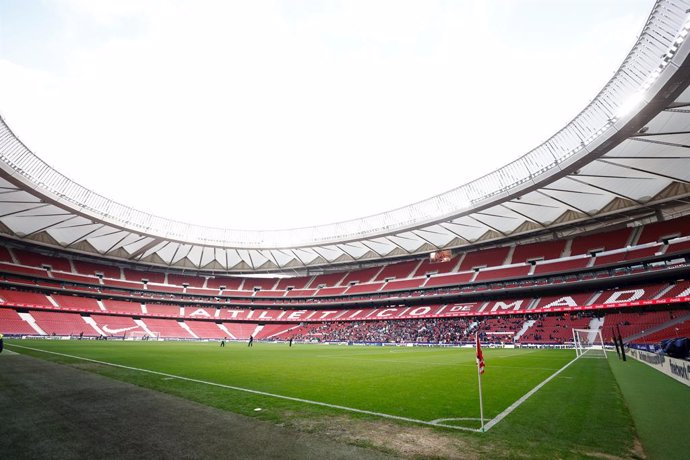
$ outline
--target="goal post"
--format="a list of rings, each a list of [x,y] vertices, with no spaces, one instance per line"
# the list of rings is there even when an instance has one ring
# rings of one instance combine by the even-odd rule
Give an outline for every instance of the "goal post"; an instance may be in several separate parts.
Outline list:
[[[151,331],[150,334],[144,331],[130,331],[125,338],[125,340],[141,341],[145,340],[158,341],[160,340],[160,333]]]
[[[573,342],[577,357],[584,355],[588,357],[602,358],[606,358],[605,346],[600,329],[573,329]]]

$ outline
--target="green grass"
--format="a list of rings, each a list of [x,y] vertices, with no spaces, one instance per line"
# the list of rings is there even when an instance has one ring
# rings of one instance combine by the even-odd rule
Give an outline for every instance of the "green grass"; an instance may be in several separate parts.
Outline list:
[[[93,363],[12,347],[13,343],[92,359],[265,392],[426,421],[449,418],[479,417],[476,368],[473,351],[468,349],[313,346],[258,343],[251,349],[242,344],[230,344],[222,349],[215,343],[53,341],[9,341],[9,349],[87,369],[98,373],[228,410],[299,428],[303,421],[333,417],[414,425],[330,408],[274,398]],[[487,433],[477,433],[438,428],[429,428],[439,434],[462,442],[466,449],[485,458],[596,458],[603,454],[634,459],[635,428],[631,417],[606,359],[580,359],[568,368]],[[487,368],[483,380],[485,417],[493,418],[542,381],[572,360],[575,352],[556,350],[522,350],[486,349],[485,354]],[[450,423],[476,428],[480,422],[464,420]]]
[[[635,422],[642,443],[649,458],[668,459],[687,459],[690,455],[690,441],[688,441],[688,414],[690,414],[690,389],[681,383],[632,358],[625,362],[615,359],[611,359],[611,366]]]

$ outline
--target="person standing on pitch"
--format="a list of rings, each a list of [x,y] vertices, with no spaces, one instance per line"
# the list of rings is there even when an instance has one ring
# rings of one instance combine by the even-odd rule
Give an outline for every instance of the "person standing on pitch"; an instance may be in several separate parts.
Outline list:
[[[221,340],[220,347],[225,347],[225,343],[226,337],[225,337]]]
[[[3,350],[4,346],[3,338],[3,334],[0,333],[0,354]]]
[[[293,339],[293,337],[290,337],[289,342],[289,347],[292,347]]]
[[[252,335],[250,335],[248,345],[248,347],[253,347],[253,341],[254,339]]]

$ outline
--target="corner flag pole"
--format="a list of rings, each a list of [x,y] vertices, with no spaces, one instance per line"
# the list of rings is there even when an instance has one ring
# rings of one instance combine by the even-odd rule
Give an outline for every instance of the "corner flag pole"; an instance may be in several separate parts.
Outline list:
[[[481,376],[484,372],[484,363],[478,331],[476,334],[476,357],[477,361],[478,381],[479,392],[480,412],[481,427],[480,431],[484,433],[484,418],[483,405],[482,384],[482,380]]]

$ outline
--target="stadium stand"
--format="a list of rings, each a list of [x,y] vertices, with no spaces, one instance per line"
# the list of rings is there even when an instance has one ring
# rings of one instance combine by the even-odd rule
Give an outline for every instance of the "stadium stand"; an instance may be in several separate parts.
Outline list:
[[[35,319],[38,326],[49,335],[73,335],[77,336],[83,332],[88,335],[94,335],[94,330],[83,319],[81,315],[74,313],[41,311],[32,311],[31,316]]]
[[[570,314],[553,316],[546,316],[536,321],[533,326],[526,331],[518,340],[522,343],[564,343],[572,340],[573,336],[572,331],[573,328],[584,329],[588,328],[591,318],[586,316],[580,317]]]
[[[252,278],[248,277],[244,279],[240,289],[247,291],[260,290],[271,290],[278,282],[278,278]]]
[[[44,294],[35,292],[17,291],[5,289],[0,289],[0,297],[5,305],[6,304],[20,306],[25,305],[29,305],[52,306]]]
[[[148,330],[155,333],[159,333],[161,338],[186,338],[190,339],[195,338],[188,330],[183,327],[179,321],[170,319],[150,318],[146,318],[141,320],[146,326]]]
[[[478,324],[476,330],[479,332],[482,339],[494,343],[513,343],[515,337],[522,328],[526,320],[521,317],[492,317],[482,319]]]
[[[54,294],[50,297],[62,308],[77,309],[83,311],[102,311],[95,299],[87,297],[72,295],[64,295]]]
[[[624,339],[667,322],[673,318],[671,311],[640,311],[636,312],[619,312],[606,314],[604,318],[604,324],[602,328],[602,334],[606,342],[613,342],[613,334],[619,331]]]
[[[45,255],[34,252],[18,249],[14,249],[13,251],[18,260],[21,265],[31,266],[39,268],[48,266],[53,270],[65,272],[72,272],[72,269],[69,260],[63,258]]]
[[[3,272],[7,272],[11,273],[22,274],[40,277],[48,277],[47,270],[43,269],[18,265],[11,263],[0,263],[0,270]]]
[[[124,268],[123,273],[126,280],[130,281],[141,282],[145,280],[152,283],[165,284],[165,274],[163,273],[153,272]]]
[[[0,262],[14,263],[12,256],[9,249],[3,246],[0,246]]]
[[[94,276],[89,276],[67,273],[56,271],[51,271],[51,274],[54,279],[71,282],[88,284],[93,285],[99,284],[98,278]]]
[[[39,334],[17,311],[36,319],[36,326],[47,334],[79,334],[121,336],[134,329],[146,334],[143,326],[165,338],[188,339],[202,338],[218,340],[224,337],[246,340],[253,333],[257,339],[288,339],[293,337],[307,340],[449,342],[469,339],[477,329],[488,342],[550,343],[572,340],[571,327],[587,327],[594,313],[607,317],[607,324],[622,322],[622,331],[628,336],[665,325],[664,320],[690,295],[687,262],[682,256],[690,240],[629,246],[634,234],[644,234],[645,229],[624,229],[566,239],[477,250],[459,254],[442,263],[420,258],[348,271],[288,278],[215,276],[190,273],[163,273],[142,268],[110,267],[106,264],[33,253],[28,249],[0,248],[0,293],[3,328],[18,334]],[[647,233],[647,238],[664,239],[670,225],[660,226]],[[655,334],[684,329],[682,325]],[[662,311],[635,311],[645,307]],[[587,255],[594,250],[614,251]],[[588,288],[582,282],[599,283]],[[453,271],[471,267],[477,270]],[[96,329],[86,322],[93,320]],[[50,266],[50,271],[37,267]]]
[[[487,269],[481,269],[478,273],[474,281],[476,282],[491,281],[514,278],[525,277],[530,273],[531,267],[530,265],[519,265],[515,266]]]
[[[676,324],[660,330],[646,334],[639,338],[631,341],[631,343],[646,344],[659,344],[662,340],[670,338],[690,337],[690,321],[684,321],[684,322]]]
[[[350,285],[354,283],[362,284],[371,282],[374,278],[382,269],[382,267],[379,266],[375,267],[367,268],[365,269],[355,270],[347,273],[345,277],[339,284],[341,286],[346,286]]]
[[[378,282],[380,283],[376,283],[356,284],[351,286],[344,292],[349,295],[363,293],[372,293],[378,291],[382,288],[384,284],[383,282]]]
[[[126,316],[102,315],[90,315],[90,317],[104,336],[123,336],[132,331],[145,332],[140,325],[136,323],[132,317]]]
[[[145,307],[148,314],[156,316],[172,316],[177,317],[181,316],[180,313],[180,307],[175,305],[165,305],[153,303],[146,303]]]
[[[206,282],[206,278],[200,276],[184,275],[169,273],[167,277],[167,283],[173,285],[183,286],[184,285],[199,288],[203,288]]]
[[[669,298],[685,296],[690,296],[690,281],[680,281],[673,284],[669,290],[663,293],[663,298]]]
[[[189,294],[195,294],[209,296],[215,296],[220,295],[220,290],[216,289],[200,288],[189,287],[185,289],[185,292]]]
[[[472,271],[467,272],[457,273],[437,275],[432,275],[427,281],[424,286],[426,287],[443,286],[461,284],[470,282],[474,277],[476,272]]]
[[[295,324],[280,324],[278,325],[265,325],[257,334],[255,338],[259,340],[264,339],[268,339],[274,336],[285,334],[287,334],[290,330],[295,328]]]
[[[207,339],[221,339],[228,336],[228,334],[220,328],[218,324],[214,322],[199,321],[191,320],[185,320],[185,323],[187,326],[197,337]]]
[[[466,253],[458,269],[460,271],[470,270],[475,268],[488,267],[497,267],[509,262],[505,262],[511,249],[506,246],[475,251]]]
[[[337,286],[347,273],[344,272],[338,272],[336,273],[322,274],[315,277],[307,287],[313,288],[328,287],[332,287]]]
[[[0,308],[0,333],[7,335],[36,335],[37,331],[21,318],[15,310],[8,308]]]
[[[221,295],[227,297],[249,297],[253,296],[254,292],[255,291],[235,290],[223,290]]]
[[[648,300],[653,299],[668,286],[668,283],[660,283],[658,284],[654,284],[642,286],[634,286],[622,288],[614,288],[603,291],[596,301],[596,303],[606,304],[620,302],[626,302],[640,300]]]
[[[406,290],[418,288],[422,286],[426,282],[426,278],[413,278],[411,279],[406,279],[396,280],[390,281],[383,286],[382,291],[389,291]]]
[[[250,335],[254,334],[254,332],[257,328],[259,324],[253,323],[239,323],[223,322],[222,324],[230,333],[234,337],[239,340],[244,340],[249,339]]]
[[[143,289],[144,285],[140,282],[126,281],[122,280],[118,280],[103,278],[103,285],[111,287],[122,288],[126,289],[139,290]]]
[[[207,319],[215,318],[217,310],[214,308],[206,308],[202,307],[198,306],[187,306],[183,307],[184,311],[184,317],[190,318],[194,318]]]
[[[287,292],[286,297],[311,297],[315,295],[317,291],[317,289],[294,289]]]
[[[280,279],[278,283],[275,287],[276,290],[287,290],[304,289],[314,277],[310,276],[298,276],[296,277],[288,277]]]
[[[256,297],[281,297],[285,295],[286,295],[287,291],[281,290],[259,290],[261,291],[257,291],[254,295]]]
[[[409,278],[413,271],[419,266],[421,261],[417,260],[409,261],[386,265],[383,268],[375,278],[374,281],[381,281],[393,279],[402,279]]]
[[[561,273],[570,271],[583,269],[589,266],[593,259],[588,256],[581,256],[576,258],[572,258],[567,260],[542,262],[543,263],[536,263],[533,276],[556,273]]]
[[[214,289],[238,290],[242,282],[242,278],[216,276],[208,278],[206,286],[207,288]]]
[[[437,274],[448,273],[455,270],[457,266],[460,262],[461,256],[456,256],[445,262],[435,262],[428,259],[423,259],[419,267],[414,271],[413,277],[424,276],[428,274]]]
[[[345,287],[323,287],[325,288],[321,288],[317,291],[316,296],[328,296],[341,295],[349,288]]]
[[[654,242],[660,242],[675,237],[690,235],[690,216],[686,216],[677,219],[669,220],[647,224],[643,227],[639,238],[637,242],[638,245]]]
[[[107,312],[128,314],[135,315],[141,315],[142,311],[141,302],[128,301],[105,299],[102,302],[105,307]]]
[[[184,293],[184,286],[176,286],[164,284],[159,284],[150,282],[146,284],[146,289],[149,291],[159,292],[176,293]]]
[[[595,251],[604,252],[624,248],[629,244],[631,237],[632,229],[626,228],[605,232],[599,232],[575,237],[572,241],[570,251],[570,255],[575,256],[573,255],[589,254]]]
[[[680,241],[676,239],[670,241],[665,254],[676,253],[686,253],[690,252],[690,239]]]
[[[534,304],[534,308],[549,308],[561,306],[583,306],[588,305],[589,300],[593,297],[593,292],[582,293],[569,295],[563,295],[547,296],[539,298]]]
[[[100,274],[104,277],[115,279],[121,279],[121,272],[119,267],[97,263],[74,260],[72,262],[76,272],[84,275],[95,276]]]
[[[511,263],[514,264],[523,263],[529,261],[557,259],[562,257],[566,244],[566,240],[555,240],[529,244],[520,245],[516,245],[515,249],[513,253]]]

